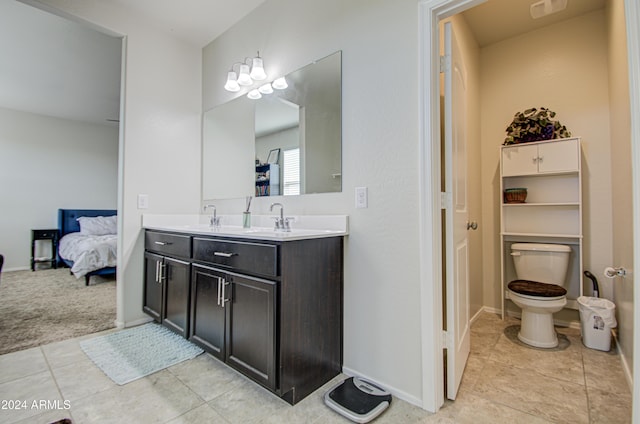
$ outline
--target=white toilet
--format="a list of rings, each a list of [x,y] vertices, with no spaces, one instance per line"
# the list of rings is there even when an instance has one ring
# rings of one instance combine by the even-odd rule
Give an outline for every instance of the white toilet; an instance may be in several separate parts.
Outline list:
[[[521,326],[518,337],[522,342],[532,346],[543,348],[552,348],[558,346],[558,341],[553,322],[553,313],[560,311],[566,304],[566,289],[564,288],[571,250],[571,246],[556,244],[524,243],[515,243],[510,246],[516,273],[518,279],[508,284],[509,297],[516,305],[522,309]]]

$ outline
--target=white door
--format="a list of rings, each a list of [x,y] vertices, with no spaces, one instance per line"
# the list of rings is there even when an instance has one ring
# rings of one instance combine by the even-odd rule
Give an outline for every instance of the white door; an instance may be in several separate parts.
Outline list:
[[[455,399],[470,350],[469,303],[469,247],[467,231],[472,228],[468,225],[467,184],[466,113],[466,76],[459,49],[450,23],[445,23],[445,97],[444,101],[445,117],[445,158],[446,222],[445,226],[446,248],[446,297],[447,353],[447,398]]]

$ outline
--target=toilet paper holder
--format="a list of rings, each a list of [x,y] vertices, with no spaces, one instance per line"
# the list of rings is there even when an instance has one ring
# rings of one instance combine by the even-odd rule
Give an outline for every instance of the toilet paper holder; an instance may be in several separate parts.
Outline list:
[[[608,278],[623,277],[625,277],[627,272],[625,268],[621,267],[616,268],[612,267],[606,267],[604,271],[604,276]]]

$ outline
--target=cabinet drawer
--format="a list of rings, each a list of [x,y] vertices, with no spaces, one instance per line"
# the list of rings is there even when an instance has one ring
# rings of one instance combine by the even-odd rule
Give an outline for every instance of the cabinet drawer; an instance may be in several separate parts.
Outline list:
[[[151,251],[166,255],[175,256],[186,258],[191,258],[191,237],[182,235],[170,234],[160,232],[146,231],[145,236],[145,249]]]
[[[257,274],[271,276],[279,276],[278,263],[278,245],[230,241],[217,239],[210,239],[194,237],[193,242],[193,254],[194,260],[205,262],[212,264],[239,271],[244,271],[253,274]]]

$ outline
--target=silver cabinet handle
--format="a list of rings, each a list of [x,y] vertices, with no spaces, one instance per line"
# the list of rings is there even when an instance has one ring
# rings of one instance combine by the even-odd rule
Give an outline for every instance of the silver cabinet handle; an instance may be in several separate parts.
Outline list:
[[[159,278],[158,282],[161,283],[162,283],[162,281],[166,279],[166,272],[167,264],[162,264],[164,263],[159,262]]]
[[[221,277],[217,277],[218,281],[217,290],[217,305],[220,306],[221,292],[221,283],[222,279]]]
[[[171,245],[173,243],[169,242],[155,241],[154,244],[163,246],[167,245]]]
[[[220,252],[216,251],[215,253],[214,251],[214,256],[226,257],[227,258],[231,257],[238,254],[234,253]]]
[[[222,279],[222,290],[221,301],[221,305],[224,309],[225,305],[225,303],[230,300],[225,297],[225,287],[230,283],[227,283],[225,279]]]
[[[158,261],[156,261],[155,279],[155,282],[160,282],[159,279],[159,270],[160,262]]]

